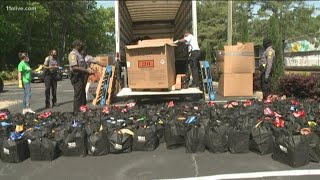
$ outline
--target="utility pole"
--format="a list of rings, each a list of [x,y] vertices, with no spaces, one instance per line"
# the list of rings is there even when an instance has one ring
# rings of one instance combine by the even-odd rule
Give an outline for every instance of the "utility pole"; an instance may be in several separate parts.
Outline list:
[[[228,0],[228,30],[227,39],[227,43],[228,45],[232,45],[232,0]]]

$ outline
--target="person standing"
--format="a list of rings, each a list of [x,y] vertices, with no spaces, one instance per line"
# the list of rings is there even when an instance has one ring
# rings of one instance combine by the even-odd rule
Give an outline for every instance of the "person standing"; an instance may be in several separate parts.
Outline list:
[[[59,67],[56,59],[57,55],[57,51],[53,49],[49,52],[49,56],[46,57],[44,63],[44,73],[45,93],[45,108],[50,108],[50,90],[52,93],[52,105],[51,107],[57,106],[57,99],[56,95],[57,89],[57,81],[58,69]]]
[[[29,58],[27,53],[23,52],[21,53],[19,53],[19,58],[21,61],[18,66],[18,74],[19,88],[23,88],[24,89],[23,108],[22,114],[31,113],[35,113],[30,107],[31,89],[31,69],[29,63]]]
[[[92,70],[88,68],[84,59],[81,55],[80,53],[83,49],[84,48],[84,44],[80,41],[79,40],[75,40],[72,45],[73,45],[73,49],[70,53],[68,57],[69,62],[71,71],[71,75],[70,79],[74,89],[74,95],[73,112],[78,112],[80,111],[79,107],[86,104],[85,85],[85,79],[87,75],[92,73]]]
[[[178,42],[185,43],[189,46],[189,51],[190,55],[189,60],[190,58],[190,65],[193,81],[191,87],[199,87],[200,85],[200,80],[199,82],[200,77],[199,72],[200,67],[199,67],[200,49],[199,47],[197,38],[190,33],[190,31],[186,30],[184,33],[184,38],[175,41],[174,43],[180,43]]]
[[[267,37],[263,39],[263,46],[265,50],[262,55],[261,62],[260,61],[261,73],[261,81],[263,94],[263,98],[265,98],[271,94],[271,83],[272,71],[272,67],[275,55],[275,52],[272,47],[272,42],[270,38]]]

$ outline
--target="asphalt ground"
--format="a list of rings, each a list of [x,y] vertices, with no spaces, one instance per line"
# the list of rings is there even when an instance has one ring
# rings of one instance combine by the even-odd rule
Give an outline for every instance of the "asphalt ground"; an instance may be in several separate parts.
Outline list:
[[[88,156],[86,157],[61,157],[51,162],[32,161],[28,159],[20,163],[14,164],[4,163],[0,162],[0,180],[49,180],[66,179],[71,180],[86,179],[90,180],[137,179],[162,179],[203,177],[203,179],[231,179],[238,178],[249,179],[251,173],[258,173],[262,176],[255,176],[251,179],[299,179],[303,180],[308,179],[319,179],[320,165],[317,163],[311,163],[305,166],[297,168],[292,168],[273,160],[270,155],[261,156],[254,153],[236,154],[225,153],[213,154],[206,151],[203,153],[187,154],[184,148],[172,150],[167,150],[165,144],[161,144],[154,152],[133,152],[125,154],[110,154],[105,156],[97,157]],[[69,80],[58,81],[58,102],[59,106],[49,110],[63,112],[68,111],[72,111],[73,89]],[[13,113],[21,112],[22,108],[21,102],[23,95],[23,91],[14,85],[5,85],[5,92],[0,93],[0,104],[9,101],[15,102],[7,108]],[[33,83],[32,87],[31,108],[37,112],[43,112],[45,103],[44,90],[44,83]],[[317,170],[317,173],[309,171],[302,173],[296,170]],[[303,174],[303,176],[291,175],[295,172],[298,174]],[[148,103],[148,101],[141,101],[141,103]],[[234,173],[242,173],[239,175],[234,175]],[[269,175],[262,175],[267,173]],[[125,103],[124,101],[119,103]]]

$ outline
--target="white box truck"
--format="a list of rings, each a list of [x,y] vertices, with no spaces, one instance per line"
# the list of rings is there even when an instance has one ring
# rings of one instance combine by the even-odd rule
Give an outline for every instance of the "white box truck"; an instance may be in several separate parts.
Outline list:
[[[135,39],[147,36],[153,39],[162,38],[172,38],[175,40],[182,37],[184,29],[188,29],[191,30],[193,35],[197,37],[197,22],[196,1],[176,0],[151,0],[147,1],[141,0],[117,0],[115,3],[115,24],[116,58],[117,61],[126,61],[125,46],[127,45]]]
[[[129,86],[127,89],[126,74],[126,55],[125,51],[126,45],[128,45],[135,40],[142,37],[147,37],[152,39],[163,38],[171,38],[175,40],[182,38],[184,30],[189,29],[193,35],[197,37],[197,15],[196,6],[197,2],[194,0],[151,0],[147,1],[143,0],[117,0],[115,3],[115,22],[116,60],[121,64],[122,70],[122,76],[124,80],[122,83],[123,89],[119,92],[117,96],[129,96],[171,94],[200,94],[203,92],[195,88],[183,89],[178,91],[162,92],[132,92]]]

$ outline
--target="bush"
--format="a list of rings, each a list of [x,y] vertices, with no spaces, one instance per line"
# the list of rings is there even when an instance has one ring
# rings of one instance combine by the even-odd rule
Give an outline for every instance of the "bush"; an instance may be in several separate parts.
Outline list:
[[[2,78],[2,80],[17,80],[18,78],[18,72],[16,68],[15,70],[11,71],[2,71],[0,74],[0,78]]]
[[[319,98],[320,90],[320,76],[318,75],[313,75],[307,76],[300,74],[291,74],[289,75],[283,75],[283,76],[279,78],[278,87],[278,89],[280,93],[288,96],[292,96],[298,98],[308,98],[317,99]]]

